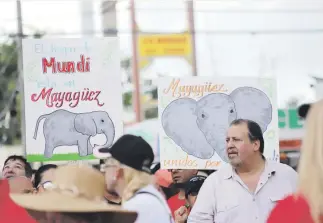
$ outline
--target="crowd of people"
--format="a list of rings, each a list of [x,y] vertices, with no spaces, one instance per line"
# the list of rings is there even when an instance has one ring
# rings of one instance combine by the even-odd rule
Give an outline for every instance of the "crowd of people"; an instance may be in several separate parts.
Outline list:
[[[98,158],[105,160],[99,169],[86,165],[70,164],[58,166],[51,164],[47,164],[34,171],[23,156],[9,156],[4,163],[0,185],[0,222],[15,223],[71,222],[134,223],[243,223],[260,222],[277,223],[281,222],[322,223],[323,203],[323,191],[321,187],[323,167],[323,100],[311,106],[306,122],[306,134],[304,138],[298,174],[293,168],[279,162],[266,159],[264,155],[265,142],[260,126],[251,120],[239,119],[232,122],[226,135],[228,163],[221,166],[217,171],[181,169],[161,170],[159,165],[153,166],[154,154],[150,145],[140,137],[132,135],[124,135],[117,140],[111,148],[102,148],[98,150]]]

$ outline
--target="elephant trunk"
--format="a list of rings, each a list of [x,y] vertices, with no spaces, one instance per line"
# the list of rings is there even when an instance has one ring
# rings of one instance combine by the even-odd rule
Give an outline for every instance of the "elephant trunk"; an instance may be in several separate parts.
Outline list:
[[[106,136],[106,142],[103,146],[104,148],[108,148],[112,146],[114,139],[115,135],[115,131],[113,127],[111,129],[111,126],[107,128],[102,130],[103,134]]]

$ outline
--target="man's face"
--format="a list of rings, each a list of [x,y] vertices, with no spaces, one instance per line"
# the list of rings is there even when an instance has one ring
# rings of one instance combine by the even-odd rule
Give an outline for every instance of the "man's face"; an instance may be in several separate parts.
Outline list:
[[[196,175],[198,171],[196,170],[190,170],[176,169],[172,169],[171,172],[172,177],[174,185],[175,184],[182,184],[186,182],[191,178]]]
[[[232,125],[228,130],[226,141],[227,150],[227,154],[229,159],[229,162],[234,166],[238,166],[241,164],[251,156],[254,154],[255,148],[255,143],[250,141],[248,134],[248,130],[247,126],[245,123],[237,125]]]
[[[23,162],[17,159],[15,160],[8,160],[4,167],[3,166],[3,170],[2,174],[4,178],[8,178],[21,176],[25,176],[26,174],[25,170],[25,166]]]

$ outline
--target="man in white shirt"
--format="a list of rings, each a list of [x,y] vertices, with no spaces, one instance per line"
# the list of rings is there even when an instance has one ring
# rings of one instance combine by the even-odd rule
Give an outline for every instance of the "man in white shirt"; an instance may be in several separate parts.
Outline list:
[[[200,191],[195,204],[188,219],[188,223],[265,223],[270,212],[278,200],[282,199],[287,195],[295,191],[297,184],[297,173],[289,166],[272,161],[266,160],[263,155],[264,147],[264,140],[260,126],[251,120],[239,119],[232,122],[227,134],[227,153],[230,164],[226,164],[216,172],[207,178]]]

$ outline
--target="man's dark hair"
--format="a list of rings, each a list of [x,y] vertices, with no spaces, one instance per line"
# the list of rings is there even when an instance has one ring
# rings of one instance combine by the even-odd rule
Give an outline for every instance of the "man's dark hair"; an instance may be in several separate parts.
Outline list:
[[[260,126],[255,122],[251,120],[245,119],[235,119],[230,125],[230,126],[235,125],[246,124],[248,129],[248,136],[250,141],[253,142],[258,140],[260,142],[260,146],[259,151],[260,151],[262,155],[264,151],[264,140],[262,131]]]
[[[13,161],[17,160],[22,162],[24,165],[25,169],[25,173],[26,177],[31,178],[33,173],[32,167],[31,166],[23,156],[15,155],[11,155],[13,156],[10,156],[6,159],[4,163],[4,168],[8,162],[12,160]]]
[[[42,175],[42,174],[48,170],[51,169],[56,169],[57,167],[57,165],[53,164],[46,164],[42,166],[36,171],[36,172],[34,176],[34,186],[36,189],[41,181]]]

